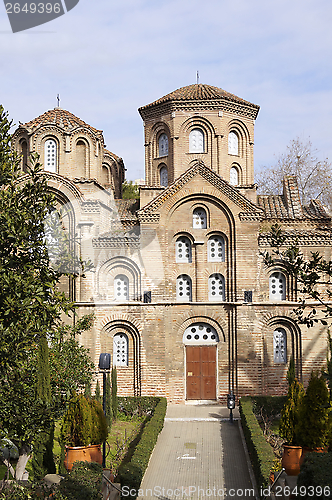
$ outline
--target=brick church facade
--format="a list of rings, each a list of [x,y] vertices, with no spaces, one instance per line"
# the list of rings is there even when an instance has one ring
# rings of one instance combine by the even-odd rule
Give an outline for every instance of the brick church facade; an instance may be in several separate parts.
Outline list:
[[[297,241],[305,255],[317,250],[326,258],[331,259],[331,219],[318,200],[302,207],[295,177],[289,176],[284,179],[283,193],[273,196],[257,195],[254,179],[254,126],[259,107],[221,89],[207,85],[197,84],[179,89],[139,109],[145,128],[145,185],[140,187],[140,200],[123,200],[121,187],[125,170],[122,159],[105,149],[103,134],[67,111],[56,108],[19,127],[13,135],[13,144],[22,155],[23,170],[31,152],[39,153],[51,189],[63,214],[62,224],[70,233],[74,251],[94,263],[94,270],[67,286],[67,291],[77,303],[79,316],[93,312],[95,316],[93,328],[82,335],[81,342],[87,346],[97,366],[100,352],[110,352],[118,373],[118,390],[120,395],[164,395],[172,402],[215,400],[223,402],[231,388],[237,396],[252,394],[280,394],[285,392],[287,365],[290,357],[294,356],[297,376],[307,384],[311,370],[320,368],[326,359],[326,329],[319,325],[309,329],[296,323],[292,312],[298,299],[296,285],[280,266],[269,269],[264,268],[259,252],[269,249],[268,230],[276,221],[287,231],[288,241]]]

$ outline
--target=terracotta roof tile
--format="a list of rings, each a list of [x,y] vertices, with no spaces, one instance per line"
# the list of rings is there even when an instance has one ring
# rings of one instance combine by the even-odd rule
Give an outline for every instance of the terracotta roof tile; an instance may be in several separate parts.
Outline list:
[[[122,220],[137,220],[137,217],[136,212],[139,208],[139,200],[135,199],[116,199],[115,201],[118,212],[121,221]]]
[[[141,110],[163,103],[170,101],[204,100],[218,100],[222,99],[248,105],[257,108],[259,111],[259,106],[236,96],[220,88],[204,84],[195,84],[187,86],[178,89],[143,107],[138,109]]]
[[[36,129],[40,125],[52,124],[62,128],[70,131],[78,127],[83,127],[89,129],[98,135],[102,135],[102,131],[96,129],[85,122],[68,111],[58,107],[51,110],[45,111],[47,112],[20,126],[32,131]]]

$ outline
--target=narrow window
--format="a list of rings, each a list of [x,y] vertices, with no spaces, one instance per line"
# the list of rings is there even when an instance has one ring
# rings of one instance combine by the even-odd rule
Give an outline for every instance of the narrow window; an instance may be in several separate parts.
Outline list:
[[[22,140],[21,143],[22,162],[22,168],[23,172],[26,172],[27,170],[27,162],[28,158],[27,149],[27,144],[26,140]]]
[[[191,278],[187,275],[181,275],[177,278],[176,289],[176,297],[178,301],[190,302],[192,299],[192,285]]]
[[[273,336],[273,342],[274,358],[274,362],[277,363],[286,363],[287,361],[287,337],[285,329],[281,328],[278,328],[274,331]]]
[[[224,239],[222,236],[214,235],[216,236],[211,236],[208,241],[208,262],[224,262],[225,260],[225,246]]]
[[[239,180],[238,169],[236,167],[232,167],[230,170],[230,184],[233,185],[237,185],[239,184]]]
[[[81,176],[86,177],[84,178],[89,178],[89,174],[87,170],[87,148],[86,144],[83,140],[79,140],[76,144],[76,156],[77,166],[79,170]]]
[[[115,300],[120,301],[125,301],[129,300],[129,281],[126,275],[117,275],[114,280],[114,294]]]
[[[228,138],[228,153],[231,155],[238,155],[238,135],[234,132],[230,132]]]
[[[164,133],[160,135],[159,140],[159,157],[166,156],[168,155],[168,138],[166,134]]]
[[[209,301],[224,301],[225,299],[225,282],[224,278],[221,274],[217,273],[215,273],[209,277],[208,283],[208,287]]]
[[[197,128],[192,130],[189,135],[189,152],[192,153],[203,153],[204,151],[204,134],[202,130]]]
[[[52,139],[49,139],[45,141],[44,155],[44,169],[48,171],[56,173],[57,171],[57,146],[56,141]]]
[[[182,236],[176,240],[176,262],[179,263],[191,263],[192,261],[192,257],[191,242],[188,237]]]
[[[285,300],[286,298],[286,279],[284,274],[280,272],[275,272],[270,275],[269,280],[269,296],[270,300]]]
[[[128,366],[128,338],[126,334],[124,333],[120,333],[115,335],[114,334],[113,343],[113,365],[116,366]]]
[[[166,187],[168,186],[168,173],[167,168],[168,167],[164,166],[160,168],[160,185]]]
[[[193,228],[196,229],[206,229],[207,227],[207,218],[206,211],[202,208],[200,207],[193,210]]]

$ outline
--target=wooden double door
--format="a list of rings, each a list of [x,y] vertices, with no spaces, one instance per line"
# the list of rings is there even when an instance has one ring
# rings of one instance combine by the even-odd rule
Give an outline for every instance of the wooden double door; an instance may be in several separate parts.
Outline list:
[[[216,400],[216,346],[190,346],[186,345],[186,380],[187,400]]]

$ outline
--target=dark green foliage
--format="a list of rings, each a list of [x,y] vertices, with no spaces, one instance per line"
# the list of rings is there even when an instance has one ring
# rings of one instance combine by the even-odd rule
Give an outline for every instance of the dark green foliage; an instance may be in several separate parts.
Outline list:
[[[298,438],[296,430],[298,421],[298,411],[299,405],[301,401],[304,396],[304,389],[302,384],[295,379],[289,388],[287,399],[285,404],[281,412],[281,418],[279,424],[279,432],[280,436],[284,438],[289,445],[299,445]]]
[[[102,500],[101,488],[102,482],[102,466],[96,463],[80,462],[75,462],[72,471],[65,475],[65,479],[61,481],[56,494],[53,498],[61,500]],[[58,495],[58,491],[62,496]]]
[[[323,372],[323,376],[326,378],[329,389],[330,397],[330,401],[331,403],[332,395],[332,338],[330,332],[330,330],[328,330],[328,342],[327,363],[327,370]]]
[[[81,394],[73,396],[69,403],[67,412],[64,416],[61,428],[61,440],[68,446],[87,446],[92,443],[92,421],[91,406],[86,398]]]
[[[85,384],[84,389],[84,395],[86,398],[90,398],[92,397],[91,390],[91,382],[89,381]]]
[[[101,405],[102,404],[102,400],[100,388],[99,380],[97,380],[95,391],[94,399],[98,401]]]
[[[269,476],[275,457],[271,446],[266,441],[262,431],[253,412],[253,403],[251,397],[241,397],[239,407],[241,418],[241,422],[248,449],[253,467],[257,483],[259,487],[266,487],[269,483]]]
[[[86,399],[83,394],[74,395],[69,403],[67,412],[64,416],[61,428],[61,441],[68,446],[87,446],[91,444],[101,444],[106,438],[108,433],[107,422],[101,404],[95,399]]]
[[[106,382],[106,418],[109,431],[111,428],[113,417],[112,407],[111,390],[111,386],[110,375],[111,374],[107,373]]]
[[[305,457],[303,464],[301,466],[301,470],[297,482],[298,490],[303,486],[303,495],[300,497],[306,500],[311,499],[315,499],[326,500],[331,498],[332,488],[332,453],[308,453]]]
[[[107,420],[104,414],[103,409],[100,403],[97,400],[91,399],[89,401],[91,406],[92,428],[91,440],[91,444],[99,444],[103,443],[106,439],[108,435],[108,429]]]
[[[281,412],[283,407],[287,400],[287,396],[256,396],[252,397],[253,405],[253,412],[257,415],[263,415],[265,419],[271,420],[275,419]]]
[[[160,399],[159,397],[144,396],[142,397],[118,397],[118,409],[120,414],[119,418],[123,415],[127,416],[127,417],[147,415],[152,415]]]
[[[115,422],[117,420],[118,412],[118,406],[117,387],[117,373],[116,366],[115,368],[113,365],[111,374],[112,388],[112,408],[113,418]]]
[[[125,199],[138,199],[140,198],[139,187],[132,182],[134,181],[124,181],[122,185],[122,198]]]
[[[305,396],[300,400],[298,412],[298,419],[295,430],[300,446],[304,446],[313,449],[317,447],[326,447],[329,441],[330,433],[330,428],[329,415],[330,411],[329,404],[329,394],[324,377],[317,372],[312,372]]]
[[[125,463],[121,465],[118,472],[118,476],[121,483],[121,487],[126,486],[130,488],[138,489],[141,483],[145,471],[148,465],[149,460],[157,440],[159,434],[163,427],[167,404],[166,398],[159,398],[159,401],[155,408],[153,416],[151,418],[146,424],[142,432],[141,437],[132,455],[129,463]]]

